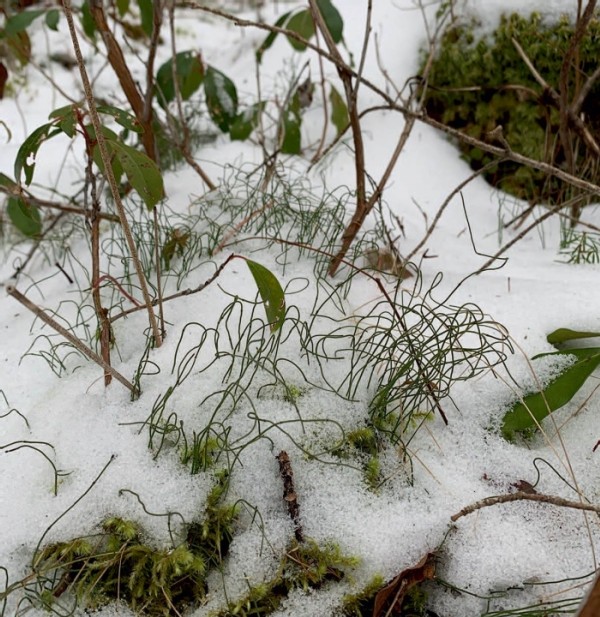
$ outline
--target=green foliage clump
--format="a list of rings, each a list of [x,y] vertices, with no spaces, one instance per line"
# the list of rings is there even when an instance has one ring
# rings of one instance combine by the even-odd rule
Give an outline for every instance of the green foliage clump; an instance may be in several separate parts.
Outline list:
[[[513,40],[517,41],[533,65],[555,92],[559,92],[561,68],[573,34],[573,26],[565,16],[552,26],[544,22],[539,14],[534,13],[528,18],[515,14],[504,16],[491,37],[475,38],[474,25],[454,25],[445,32],[431,68],[426,99],[426,110],[430,116],[481,140],[491,142],[488,133],[501,126],[506,140],[512,150],[532,158],[561,166],[568,160],[559,137],[560,112],[550,94],[536,80],[518,52]],[[503,162],[485,173],[487,180],[493,185],[531,203],[555,203],[576,196],[573,189],[539,171],[510,162]],[[600,21],[593,19],[583,39],[568,77],[568,101],[572,101],[578,96],[584,83],[597,67],[597,59],[600,54]],[[580,141],[576,133],[572,131],[575,174],[597,183],[600,175],[595,155]],[[582,104],[581,113],[594,139],[600,139],[600,114],[596,102],[600,94],[600,84],[596,83]],[[493,160],[493,156],[463,142],[460,147],[464,156],[474,169],[479,169]]]
[[[99,535],[52,544],[40,550],[34,560],[35,571],[47,581],[46,589],[41,594],[42,603],[49,609],[65,592],[70,591],[82,605],[93,609],[115,600],[124,602],[137,612],[152,616],[165,616],[178,615],[189,606],[197,605],[206,595],[207,589],[205,578],[208,569],[220,565],[232,539],[236,510],[235,506],[224,506],[220,503],[227,489],[227,473],[221,473],[208,496],[204,520],[192,523],[188,528],[186,540],[176,546],[167,548],[155,548],[145,543],[140,527],[134,522],[117,517],[111,517],[103,522]]]
[[[230,603],[226,610],[217,613],[215,617],[248,617],[252,615],[267,615],[276,610],[293,589],[303,590],[318,589],[328,582],[338,582],[345,577],[344,569],[358,566],[358,558],[344,555],[337,544],[327,543],[322,547],[312,540],[308,540],[302,543],[294,542],[286,552],[281,560],[277,573],[271,581],[252,588],[247,595],[235,602]]]
[[[362,617],[366,615],[372,615],[373,611],[373,601],[378,591],[385,585],[385,581],[381,575],[375,575],[367,585],[361,590],[354,594],[349,594],[344,597],[342,607],[342,614],[346,617]]]
[[[45,596],[47,602],[52,596],[56,599],[68,590],[73,592],[79,602],[90,608],[96,608],[113,600],[120,600],[127,603],[132,609],[150,615],[171,615],[193,602],[197,602],[205,595],[206,589],[204,578],[207,563],[185,543],[169,549],[156,549],[144,544],[139,527],[134,522],[115,517],[104,521],[101,533],[94,539],[80,538],[47,546],[38,553],[35,559],[36,570],[41,571],[55,570],[61,573],[52,589]]]
[[[370,489],[376,489],[380,481],[380,465],[379,454],[381,447],[381,440],[376,428],[371,425],[368,425],[349,432],[345,434],[343,443],[333,451],[333,454],[341,458],[347,459],[353,455],[359,455],[363,460],[363,472],[365,481]]]

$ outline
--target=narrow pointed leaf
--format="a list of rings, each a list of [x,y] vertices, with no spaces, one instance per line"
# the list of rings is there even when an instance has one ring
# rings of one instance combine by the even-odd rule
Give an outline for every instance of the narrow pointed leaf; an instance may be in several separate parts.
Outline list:
[[[41,217],[38,208],[25,202],[22,198],[16,197],[9,197],[7,208],[7,213],[12,223],[20,232],[29,237],[34,237],[39,235],[42,229]]]
[[[262,56],[266,50],[268,50],[273,44],[278,34],[279,33],[271,31],[256,52],[256,59],[259,64],[262,60]],[[276,27],[282,27],[288,18],[292,11],[287,12],[278,19],[275,24]]]
[[[152,0],[138,0],[138,4],[140,9],[141,19],[141,23],[142,29],[147,36],[151,38],[153,31],[153,4]]]
[[[23,31],[37,18],[44,14],[45,10],[32,10],[30,11],[23,11],[9,18],[6,22],[4,28],[5,34],[10,35]]]
[[[92,16],[89,4],[89,0],[85,0],[81,7],[81,21],[84,32],[88,38],[93,39],[95,38],[96,28],[95,22]]]
[[[53,123],[49,123],[39,127],[28,136],[20,147],[15,160],[14,170],[17,181],[20,181],[22,171],[24,171],[25,177],[25,182],[28,186],[32,180],[35,167],[35,158],[40,146],[46,141],[62,131]]]
[[[163,180],[159,167],[147,155],[124,143],[119,140],[107,140],[108,144],[110,148],[122,166],[123,170],[132,186],[140,196],[148,208],[151,209],[164,197],[164,189]]]
[[[523,402],[518,402],[504,415],[502,429],[503,436],[508,440],[512,440],[517,432],[527,431],[536,428],[536,421],[540,422],[553,411],[560,408],[570,401],[592,373],[600,364],[600,348],[586,348],[584,349],[572,349],[540,355],[535,357],[552,356],[565,356],[572,355],[576,357],[575,363],[569,366],[557,377],[550,382],[543,390],[524,397]]]
[[[283,139],[281,148],[281,152],[285,154],[300,154],[301,150],[301,116],[288,108],[284,113],[283,118]]]
[[[311,38],[315,33],[315,28],[313,20],[309,10],[302,10],[292,16],[286,25],[286,29],[290,30],[307,40]],[[289,36],[286,36],[291,46],[298,51],[303,51],[307,48],[305,44]]]
[[[566,342],[566,341],[579,339],[599,337],[600,333],[598,332],[577,331],[566,328],[560,328],[547,335],[547,341],[554,345]]]
[[[343,39],[343,20],[339,12],[333,5],[330,0],[316,0],[317,5],[325,23],[335,43],[340,43]]]
[[[77,112],[78,108],[77,105],[70,104],[52,111],[49,115],[49,119],[58,121],[57,126],[68,136],[72,138],[75,136],[75,128],[77,121]]]
[[[11,178],[0,172],[0,186],[4,187],[11,190],[16,189],[18,185]]]
[[[331,86],[330,99],[332,109],[331,114],[331,119],[339,135],[345,130],[349,122],[348,110],[344,100],[335,87]]]
[[[110,105],[97,105],[97,112],[113,117],[117,124],[134,132],[139,133],[143,133],[143,128],[135,116],[126,111]]]
[[[238,103],[237,92],[235,85],[226,75],[209,65],[206,71],[204,82],[204,87],[209,113],[214,123],[224,132],[228,132],[231,125],[236,120]]]
[[[285,298],[283,290],[277,279],[267,268],[256,262],[246,259],[246,262],[253,276],[258,288],[258,290],[264,305],[271,332],[274,332],[282,326],[285,316]]]
[[[120,16],[122,17],[128,12],[130,3],[130,0],[116,0],[116,5]]]
[[[123,173],[123,168],[119,159],[115,154],[114,150],[112,147],[113,142],[119,141],[118,135],[113,131],[107,127],[103,126],[102,128],[103,134],[105,138],[108,151],[111,158],[111,166],[116,182],[119,183]],[[90,139],[95,142],[92,153],[93,161],[104,175],[105,170],[99,147],[96,141],[94,126],[88,123],[85,128]]]
[[[60,17],[60,12],[56,9],[52,9],[46,13],[45,18],[45,23],[50,29],[54,31],[58,31],[58,25]]]

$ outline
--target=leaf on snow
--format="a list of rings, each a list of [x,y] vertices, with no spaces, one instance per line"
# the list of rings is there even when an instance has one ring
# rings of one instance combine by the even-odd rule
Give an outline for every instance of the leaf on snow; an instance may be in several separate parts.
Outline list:
[[[276,277],[266,268],[260,264],[249,259],[245,259],[257,285],[259,293],[264,305],[271,331],[274,332],[282,326],[285,316],[286,309],[284,292]]]

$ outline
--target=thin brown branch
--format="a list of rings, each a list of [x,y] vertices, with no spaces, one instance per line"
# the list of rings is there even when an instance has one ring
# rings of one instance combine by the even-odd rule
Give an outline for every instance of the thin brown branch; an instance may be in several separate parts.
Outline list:
[[[145,150],[149,157],[155,160],[155,142],[152,127],[152,106],[147,111],[145,104],[128,67],[121,48],[108,25],[103,5],[103,0],[90,0],[89,5],[92,17],[106,47],[108,59],[113,69],[137,119],[143,128],[142,140]]]
[[[182,155],[188,164],[193,169],[206,185],[210,191],[216,190],[216,186],[200,165],[195,160],[192,155],[190,145],[190,132],[183,111],[182,97],[179,85],[179,80],[176,73],[177,69],[175,60],[177,55],[176,44],[174,8],[175,10],[175,0],[168,0],[168,6],[169,26],[171,43],[172,75],[178,118],[182,133],[181,139],[175,138],[174,140]],[[176,132],[171,126],[172,134]]]
[[[534,78],[543,89],[545,93],[556,108],[562,113],[562,97],[545,80],[537,70],[517,40],[513,38],[512,42],[520,56],[532,74]],[[582,120],[575,112],[573,106],[567,106],[565,112],[567,116],[569,125],[573,127],[588,147],[593,151],[596,156],[600,156],[600,148],[591,133]]]
[[[96,363],[131,391],[132,393],[137,394],[136,390],[132,384],[120,373],[105,362],[103,358],[92,350],[80,340],[62,326],[46,313],[45,311],[35,304],[13,286],[9,284],[6,288],[7,293],[33,313],[45,323],[66,339],[79,351],[88,358]]]
[[[39,208],[45,209],[44,208],[56,210],[67,213],[77,214],[83,216],[88,216],[88,212],[83,208],[62,204],[55,202],[41,199],[34,196],[20,188],[18,193],[6,187],[0,187],[0,192],[10,196],[19,195],[25,203],[32,204]],[[120,223],[120,220],[118,216],[114,214],[100,212],[97,216],[101,219],[113,222]]]
[[[189,288],[162,298],[163,303],[178,298],[200,292],[207,287],[218,278],[228,263],[238,256],[232,253],[217,269],[213,275],[203,283],[197,287],[192,289]],[[137,306],[122,312],[110,318],[111,323],[115,321],[145,308],[145,306]],[[158,300],[155,300],[152,304],[154,306],[158,304]]]
[[[484,174],[495,166],[503,162],[503,159],[498,159],[490,162],[478,170],[473,173],[462,182],[449,194],[440,207],[421,241],[418,243],[406,257],[406,262],[410,261],[420,249],[424,246],[436,227],[445,210],[455,196],[461,192],[464,188],[476,178]]]
[[[591,91],[593,87],[600,77],[600,65],[594,71],[588,78],[582,87],[575,101],[572,105],[571,108],[576,115],[579,114],[584,103]]]
[[[452,516],[450,521],[455,522],[459,519],[476,511],[485,507],[517,501],[531,501],[550,504],[555,506],[594,512],[600,513],[600,506],[581,502],[568,500],[557,496],[547,495],[520,491],[514,493],[503,495],[487,497],[472,504],[464,508]]]
[[[93,127],[97,141],[99,150],[104,166],[104,172],[109,184],[121,224],[140,284],[156,347],[161,346],[162,340],[155,315],[153,311],[147,283],[139,258],[137,250],[126,215],[112,167],[111,162],[101,125],[94,97],[80,47],[77,33],[75,27],[71,5],[71,0],[64,0],[63,6],[69,29],[75,54],[81,77]]]

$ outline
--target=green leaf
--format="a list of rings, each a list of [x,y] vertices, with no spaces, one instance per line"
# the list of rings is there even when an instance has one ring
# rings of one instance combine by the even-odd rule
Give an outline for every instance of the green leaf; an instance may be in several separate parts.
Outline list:
[[[0,172],[0,186],[4,187],[8,189],[16,189],[18,186],[16,182],[9,177],[4,174]]]
[[[20,232],[29,237],[34,237],[39,235],[42,229],[41,217],[38,208],[30,204],[27,204],[21,197],[9,197],[7,208],[7,213],[12,223]]]
[[[12,35],[25,30],[34,20],[46,12],[43,10],[33,10],[29,11],[23,11],[9,18],[6,22],[4,28],[4,33],[8,35]]]
[[[253,276],[258,288],[258,290],[264,305],[271,332],[274,332],[282,326],[285,318],[285,298],[283,290],[277,279],[267,268],[256,262],[246,259],[246,262]]]
[[[330,94],[330,100],[332,108],[331,115],[331,119],[339,135],[345,130],[349,122],[348,110],[345,101],[333,85],[332,84]]]
[[[117,139],[107,139],[107,145],[120,163],[128,179],[132,186],[144,201],[148,209],[152,209],[164,196],[164,189],[163,180],[159,167],[147,155],[124,143]]]
[[[141,25],[142,29],[147,36],[151,38],[153,31],[153,0],[138,0],[138,4],[140,9],[141,19]]]
[[[198,90],[202,83],[204,78],[204,69],[200,54],[193,51],[184,51],[176,54],[175,61],[175,72],[180,93],[183,100],[187,100]],[[176,95],[173,77],[173,59],[170,59],[159,68],[156,77],[157,100],[164,109],[168,103],[175,99]]]
[[[566,328],[560,328],[547,335],[547,341],[554,345],[566,342],[566,341],[587,338],[599,337],[600,333],[596,332],[576,331]]]
[[[232,140],[238,140],[242,141],[246,140],[258,125],[260,114],[266,104],[263,103],[257,103],[243,110],[236,118],[230,128],[230,136]]]
[[[107,127],[103,126],[102,131],[105,138],[108,151],[111,158],[111,166],[116,182],[119,183],[123,172],[123,168],[120,161],[116,156],[112,147],[112,142],[119,141],[119,136],[113,131]],[[105,173],[105,167],[101,156],[99,147],[96,141],[96,135],[93,125],[87,124],[85,129],[89,139],[94,142],[92,154],[94,162],[103,174]]]
[[[143,133],[143,128],[135,116],[126,111],[110,105],[97,105],[97,112],[113,117],[117,124],[134,132],[139,133]]]
[[[210,66],[208,66],[205,74],[204,87],[209,113],[214,123],[224,132],[228,132],[231,125],[236,120],[238,102],[236,89],[234,84],[225,74]]]
[[[10,50],[10,55],[14,56],[23,66],[29,62],[31,55],[31,41],[27,32],[24,30],[11,35],[7,35],[4,39],[6,45]]]
[[[316,0],[317,5],[325,23],[333,39],[336,44],[343,40],[343,20],[340,14],[333,5],[330,0]]]
[[[17,181],[20,181],[21,172],[24,171],[25,175],[25,182],[28,186],[32,181],[35,165],[35,157],[40,146],[46,141],[62,131],[53,123],[49,123],[39,127],[28,136],[20,147],[15,160],[14,170]]]
[[[286,29],[290,30],[307,40],[311,38],[315,33],[315,28],[313,20],[309,10],[302,10],[291,17],[286,25]],[[291,46],[298,51],[303,51],[307,48],[305,44],[292,38],[288,34],[287,38]]]
[[[301,118],[298,112],[292,108],[292,104],[290,104],[283,114],[283,138],[281,148],[281,152],[285,154],[300,154],[301,150]]]
[[[46,13],[45,18],[45,23],[50,29],[54,31],[58,31],[58,25],[60,17],[60,12],[56,9],[52,9]]]
[[[89,4],[89,0],[85,0],[81,7],[81,21],[83,30],[87,37],[94,40],[96,31],[96,25],[94,20],[92,16]]]
[[[524,397],[523,402],[518,402],[503,416],[502,433],[507,440],[513,440],[515,433],[537,428],[536,420],[540,423],[549,413],[558,409],[569,402],[600,363],[600,348],[586,348],[584,349],[570,349],[536,356],[536,358],[547,356],[565,356],[572,355],[576,357],[576,362],[568,367],[543,390]]]
[[[275,40],[279,33],[271,31],[265,39],[256,52],[256,59],[258,63],[261,63],[263,53],[272,46]],[[278,19],[275,24],[276,27],[282,27],[288,18],[292,11],[287,12]]]
[[[130,0],[116,0],[116,5],[120,16],[122,17],[128,12],[130,4]]]
[[[54,120],[58,120],[58,127],[67,135],[72,138],[76,135],[75,127],[77,122],[77,115],[78,105],[70,104],[60,108],[56,109],[49,114],[49,119]]]

